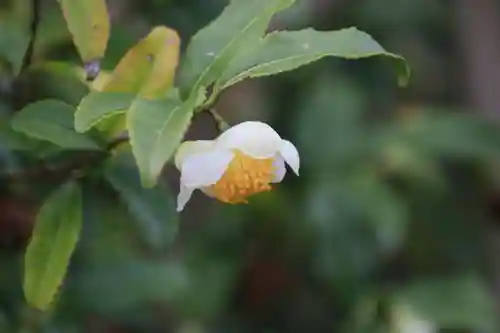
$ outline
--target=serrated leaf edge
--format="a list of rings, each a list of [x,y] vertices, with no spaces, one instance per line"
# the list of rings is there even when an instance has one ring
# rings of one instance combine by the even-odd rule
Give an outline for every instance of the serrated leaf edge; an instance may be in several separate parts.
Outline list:
[[[367,53],[362,56],[336,56],[329,54],[321,53],[309,56],[309,60],[302,65],[300,67],[311,63],[324,57],[335,57],[352,60],[368,58],[376,56],[386,56],[401,61],[405,64],[405,74],[403,79],[398,77],[398,81],[401,86],[405,86],[407,83],[411,74],[410,68],[405,58],[387,51],[383,53]],[[265,76],[265,74],[257,75],[248,74],[265,67],[272,66],[277,63],[293,61],[299,58],[305,58],[308,56],[300,55],[295,55],[289,57],[283,58],[260,64],[251,67],[237,75],[222,85],[221,89],[226,89],[226,88],[248,78],[255,78]],[[373,39],[369,34],[354,27],[350,27],[338,30],[330,31],[327,32],[335,32],[339,33],[344,31],[347,32],[351,30],[364,35],[371,39]],[[270,33],[261,39],[261,42],[265,42],[265,39],[282,32],[299,32],[297,31],[275,31]],[[324,32],[313,29],[304,29],[307,30],[311,30],[317,32]],[[277,74],[285,71],[281,71],[275,74]]]

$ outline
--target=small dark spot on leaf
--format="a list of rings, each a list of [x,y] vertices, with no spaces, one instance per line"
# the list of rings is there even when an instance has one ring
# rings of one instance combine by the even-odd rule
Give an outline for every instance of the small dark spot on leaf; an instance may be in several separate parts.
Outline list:
[[[147,57],[148,62],[153,62],[154,58],[155,57],[151,54],[148,54]]]
[[[100,72],[100,60],[95,59],[84,64],[84,68],[86,76],[86,80],[89,81],[93,81],[97,77]]]

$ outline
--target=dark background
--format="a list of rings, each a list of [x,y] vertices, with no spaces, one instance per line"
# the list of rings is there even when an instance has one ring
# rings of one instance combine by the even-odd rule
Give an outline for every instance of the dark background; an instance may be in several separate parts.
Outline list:
[[[150,333],[259,332],[426,333],[437,332],[500,332],[497,324],[500,295],[500,208],[499,183],[500,129],[495,125],[500,117],[500,4],[493,0],[298,0],[296,6],[275,18],[271,29],[299,29],[310,25],[322,31],[354,26],[369,33],[389,51],[403,55],[412,66],[412,79],[408,88],[398,89],[390,63],[380,58],[349,62],[330,58],[279,76],[243,82],[225,92],[216,107],[230,124],[252,119],[269,122],[282,136],[297,144],[302,162],[300,178],[290,174],[273,192],[255,197],[249,205],[227,206],[197,194],[181,215],[179,235],[170,247],[161,225],[134,221],[112,191],[88,189],[100,209],[86,209],[84,232],[53,312],[42,315],[26,307],[21,288],[22,257],[40,198],[53,180],[5,186],[0,203],[0,332],[95,333]],[[1,63],[2,111],[5,116],[32,100],[53,96],[76,104],[83,94],[72,73],[79,62],[56,1],[42,1],[42,22],[35,46],[35,63],[41,66],[13,85],[8,64]],[[103,68],[111,70],[124,52],[155,25],[163,24],[178,30],[186,47],[189,37],[218,15],[225,0],[114,0],[108,2],[114,26]],[[15,58],[17,47],[28,39],[30,0],[0,1],[0,57]],[[187,137],[211,139],[218,134],[208,115],[199,115]],[[3,172],[16,168],[16,158],[0,143]],[[171,206],[176,197],[179,173],[171,167],[164,172],[172,190]]]

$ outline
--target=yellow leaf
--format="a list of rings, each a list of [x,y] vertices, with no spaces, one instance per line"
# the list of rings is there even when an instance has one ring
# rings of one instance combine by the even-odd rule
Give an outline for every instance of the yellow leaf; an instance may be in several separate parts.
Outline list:
[[[84,63],[88,63],[99,59],[103,57],[106,50],[110,32],[110,20],[106,4],[106,0],[58,0],[62,9],[68,28],[72,35],[74,43]]]
[[[149,35],[140,41],[125,54],[115,69],[112,76],[104,86],[102,91],[109,92],[133,92],[139,94],[141,97],[154,98],[163,96],[172,86],[179,57],[180,41],[179,37],[176,31],[162,26],[154,28]]]
[[[112,74],[102,75],[102,77],[98,77],[99,82],[93,85],[93,89],[105,92],[128,92],[133,93],[145,98],[159,98],[165,96],[170,89],[172,88],[179,59],[180,47],[180,39],[176,31],[163,26],[157,26],[147,36],[142,39],[127,52],[118,63]],[[123,131],[126,126],[124,114],[103,120],[97,127],[102,132],[106,133],[111,137]]]
[[[94,81],[92,81],[91,85],[91,89],[94,90],[99,91],[103,91],[103,90],[105,86],[109,81],[111,77],[112,74],[106,71],[101,71]]]

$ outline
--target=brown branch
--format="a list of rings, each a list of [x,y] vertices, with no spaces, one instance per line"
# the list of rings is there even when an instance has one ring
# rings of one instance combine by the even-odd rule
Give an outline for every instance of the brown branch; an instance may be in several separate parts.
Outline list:
[[[34,48],[38,29],[41,19],[40,10],[41,12],[41,0],[32,0],[31,16],[30,31],[30,40],[25,54],[22,62],[21,71],[25,70],[31,65],[33,58]]]
[[[468,95],[470,102],[477,110],[479,114],[494,121],[500,121],[500,95],[498,91],[500,84],[500,66],[498,62],[500,55],[500,7],[497,0],[460,0],[455,3],[457,36],[462,47],[462,51],[465,62],[462,70],[465,74],[465,90]],[[488,262],[492,280],[493,293],[496,298],[497,303],[500,307],[500,265],[497,257],[500,246],[500,232],[496,226],[485,226],[483,230],[486,240],[485,245],[489,255]]]

